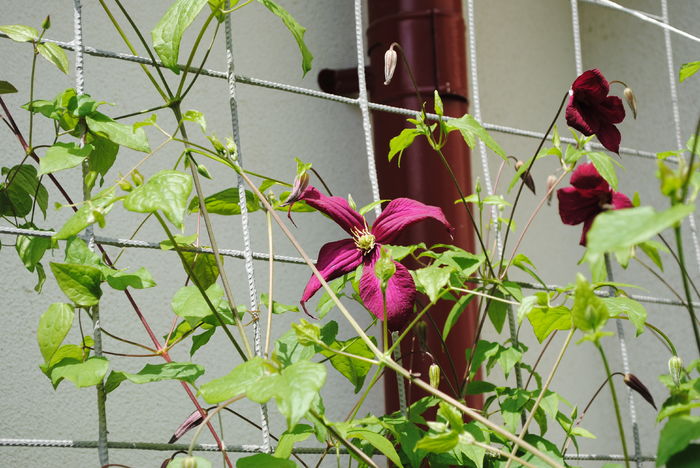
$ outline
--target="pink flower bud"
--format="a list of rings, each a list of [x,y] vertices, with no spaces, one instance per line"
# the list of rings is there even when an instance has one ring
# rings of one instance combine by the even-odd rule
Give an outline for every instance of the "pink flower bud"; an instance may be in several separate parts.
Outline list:
[[[627,87],[626,87],[623,92],[625,98],[629,106],[633,113],[633,118],[636,119],[637,113],[637,104],[635,96],[631,88]]]
[[[553,190],[557,181],[557,177],[554,175],[549,175],[546,182],[547,190],[547,204],[551,206],[551,202],[554,191]]]
[[[384,61],[384,68],[385,80],[384,85],[388,85],[390,82],[394,74],[397,65],[398,57],[397,53],[394,49],[395,44],[392,44],[390,48],[385,52]]]

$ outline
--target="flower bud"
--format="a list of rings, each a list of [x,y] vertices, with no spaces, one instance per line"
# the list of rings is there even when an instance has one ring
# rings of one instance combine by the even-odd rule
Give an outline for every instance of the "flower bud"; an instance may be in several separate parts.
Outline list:
[[[534,181],[528,169],[526,171],[521,174],[520,177],[528,188],[535,194],[536,193]],[[524,164],[522,160],[516,160],[515,167],[516,171],[520,170]]]
[[[118,184],[123,191],[129,192],[133,190],[133,186],[125,179],[120,179],[118,182]]]
[[[187,432],[191,429],[198,426],[203,422],[204,418],[199,410],[197,409],[187,417],[179,427],[175,431],[173,435],[168,442],[170,444],[174,443],[178,440]]]
[[[653,397],[648,389],[635,375],[627,372],[624,376],[624,383],[630,388],[638,393],[650,404],[657,410]]]
[[[633,118],[636,119],[637,113],[637,104],[635,96],[631,88],[627,87],[626,87],[623,92],[625,98],[629,106],[633,113]]]
[[[427,325],[424,320],[419,320],[414,326],[413,331],[418,341],[419,346],[421,350],[427,350]]]
[[[394,275],[396,272],[396,265],[390,253],[386,249],[382,248],[380,252],[380,257],[375,264],[375,272],[376,276],[380,279],[382,285],[382,289],[385,289],[388,282]]]
[[[212,179],[212,178],[208,170],[204,165],[200,163],[200,164],[197,165],[197,172],[204,177],[208,179]]]
[[[429,381],[430,385],[434,388],[439,388],[441,374],[440,373],[440,367],[436,364],[431,364],[429,368]]]
[[[398,57],[397,53],[394,49],[395,44],[392,44],[390,48],[385,52],[384,61],[384,70],[385,80],[384,85],[388,85],[390,82],[394,74],[397,65]]]
[[[547,202],[548,206],[551,205],[552,195],[553,197],[554,190],[553,190],[557,181],[557,177],[554,175],[549,175],[546,182],[547,190]]]
[[[132,179],[134,183],[137,187],[142,185],[144,182],[144,178],[142,174],[137,170],[132,171]]]
[[[683,362],[681,358],[677,356],[674,356],[669,359],[668,364],[669,372],[673,381],[676,386],[679,386],[681,382],[681,378],[683,371]]]
[[[46,30],[50,29],[51,25],[51,23],[50,16],[47,16],[42,23],[41,28],[42,26],[42,29]]]
[[[84,181],[85,185],[88,189],[92,189],[94,186],[97,179],[98,173],[95,171],[88,171],[86,175]]]
[[[197,460],[194,458],[196,457],[189,456],[185,457],[182,463],[182,468],[197,468]]]
[[[237,146],[234,140],[233,141],[230,137],[226,137],[226,149],[229,153],[234,159],[237,155]]]
[[[292,205],[301,198],[302,193],[305,191],[309,183],[309,176],[307,172],[303,172],[302,174],[296,176],[293,183],[292,190],[286,200],[279,206],[285,206]]]

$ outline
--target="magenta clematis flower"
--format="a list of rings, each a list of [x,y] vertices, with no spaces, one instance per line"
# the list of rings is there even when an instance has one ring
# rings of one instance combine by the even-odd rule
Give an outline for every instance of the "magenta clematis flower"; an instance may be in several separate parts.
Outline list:
[[[569,92],[571,96],[566,111],[567,124],[588,136],[595,134],[602,145],[612,152],[619,153],[619,147],[621,139],[621,134],[614,124],[622,122],[625,116],[625,111],[621,99],[615,96],[608,96],[609,84],[598,69],[592,69],[581,74],[573,83]]]
[[[577,166],[571,177],[570,182],[572,186],[560,189],[556,192],[559,202],[559,213],[562,220],[565,224],[572,225],[583,223],[583,230],[579,245],[586,246],[586,235],[592,224],[595,217],[600,213],[607,210],[630,208],[633,206],[627,195],[613,191],[591,162]]]
[[[365,306],[382,321],[384,308],[380,280],[376,277],[374,265],[380,256],[380,246],[394,241],[403,230],[414,223],[428,219],[434,219],[443,224],[451,234],[453,230],[440,208],[424,204],[408,198],[399,198],[390,202],[376,220],[370,229],[364,217],[350,207],[347,201],[343,198],[335,196],[329,197],[322,194],[313,186],[309,186],[299,198],[328,216],[349,234],[351,238],[328,243],[321,247],[316,266],[325,280],[329,281],[348,273],[363,265],[363,272],[360,281],[360,295]],[[416,293],[415,284],[407,268],[396,261],[396,273],[389,279],[386,289],[386,304],[389,330],[398,330],[405,324],[412,309]],[[313,274],[305,287],[300,303],[306,311],[305,304],[321,286],[319,281]]]

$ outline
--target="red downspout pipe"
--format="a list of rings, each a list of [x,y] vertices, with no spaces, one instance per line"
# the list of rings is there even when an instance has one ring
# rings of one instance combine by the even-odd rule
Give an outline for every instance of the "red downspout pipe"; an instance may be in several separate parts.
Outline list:
[[[427,101],[426,111],[433,112],[433,91],[437,89],[443,101],[445,115],[460,116],[468,111],[468,97],[465,27],[460,0],[369,0],[368,50],[371,61],[368,85],[372,102],[418,110],[422,107],[401,56],[391,84],[384,87],[384,53],[393,41],[400,44],[412,69],[422,97]],[[400,168],[395,161],[388,163],[389,140],[409,125],[404,116],[376,111],[373,115],[374,141],[381,199],[410,197],[427,204],[440,206],[455,229],[454,239],[449,239],[443,230],[428,222],[415,225],[401,241],[407,243],[424,242],[428,245],[451,242],[468,251],[475,252],[474,231],[462,205],[453,203],[460,197],[437,154],[420,138],[403,154]],[[471,347],[476,325],[476,309],[471,304],[453,328],[444,347],[441,337],[442,327],[453,303],[440,302],[430,312],[433,323],[426,319],[424,337],[409,336],[402,345],[403,364],[426,379],[433,356],[443,370],[440,388],[453,396],[460,385],[465,368],[465,348]],[[443,150],[466,195],[472,192],[469,150],[459,134],[454,131]],[[387,373],[385,380],[387,412],[399,410],[395,374]],[[414,386],[406,386],[409,402],[415,401],[426,394]],[[469,396],[466,401],[470,406],[480,408],[482,404],[481,396]]]

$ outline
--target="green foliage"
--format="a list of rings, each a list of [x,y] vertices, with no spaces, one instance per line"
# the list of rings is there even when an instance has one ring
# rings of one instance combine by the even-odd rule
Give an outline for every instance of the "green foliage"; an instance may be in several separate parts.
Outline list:
[[[448,132],[458,130],[464,139],[466,143],[470,148],[474,148],[477,138],[481,140],[486,146],[499,156],[505,160],[507,155],[497,142],[493,139],[477,120],[469,114],[467,114],[457,119],[449,119],[446,124]]]
[[[262,378],[265,374],[265,361],[259,357],[255,357],[237,366],[225,376],[206,383],[202,385],[199,392],[207,403],[214,404],[227,400],[237,395],[244,394],[248,392],[255,382]]]
[[[72,325],[75,312],[73,306],[69,304],[59,303],[54,303],[43,313],[39,320],[39,324],[37,330],[37,339],[40,350],[45,363],[49,363],[70,330]]]
[[[207,0],[176,0],[160,20],[151,33],[154,49],[165,66],[177,74],[181,71],[178,66],[178,60],[180,45],[184,32],[192,23],[196,17],[207,3]]]
[[[666,464],[670,457],[686,449],[693,440],[700,439],[700,417],[696,416],[686,415],[672,418],[666,423],[661,431],[657,453],[656,466],[662,466]]]
[[[146,135],[143,129],[130,125],[122,124],[99,112],[95,111],[85,117],[87,125],[90,131],[98,136],[105,138],[114,143],[123,146],[139,151],[147,153],[151,151]]]
[[[75,264],[64,264],[51,262],[50,266],[58,285],[67,297],[77,305],[81,307],[90,307],[98,304],[102,293],[100,285],[102,278],[102,273],[98,268],[90,266]]]
[[[2,80],[0,80],[0,94],[8,94],[15,93],[18,91],[17,90],[14,85],[6,81]]]
[[[37,44],[36,49],[44,58],[56,66],[61,71],[67,75],[69,72],[69,66],[68,59],[64,50],[60,48],[57,44],[47,42],[45,43]]]
[[[104,216],[111,211],[114,202],[118,199],[115,187],[110,187],[95,195],[91,200],[86,200],[67,222],[62,227],[53,238],[60,240],[69,238],[81,232],[88,226],[97,222],[101,227],[105,225]]]
[[[63,379],[69,380],[78,388],[93,386],[101,383],[109,368],[109,364],[106,358],[100,357],[90,357],[84,361],[68,358],[63,359],[51,369],[51,381],[56,385]]]
[[[39,32],[35,28],[27,26],[21,25],[5,25],[0,27],[0,32],[5,33],[11,39],[17,42],[32,42],[38,40],[39,36]]]
[[[302,56],[302,70],[304,76],[311,68],[313,58],[304,41],[304,36],[306,29],[299,24],[288,12],[279,5],[271,0],[257,0],[270,11],[281,19],[296,41]]]
[[[292,461],[280,458],[263,453],[262,453],[240,458],[236,462],[236,468],[294,468],[298,466]],[[196,468],[200,468],[198,464]]]
[[[237,215],[241,214],[239,191],[237,187],[233,187],[219,192],[205,198],[205,205],[208,212],[212,214],[225,215]],[[254,194],[250,191],[246,190],[246,205],[248,212],[253,212],[257,211],[261,208],[260,204]],[[189,212],[199,212],[199,198],[195,196],[190,202],[188,209]]]
[[[187,204],[187,200],[192,190],[192,180],[190,175],[173,170],[163,170],[152,176],[145,184],[138,187],[128,194],[124,200],[124,207],[128,210],[143,213],[151,213],[162,211],[170,222],[179,228],[183,228],[184,215]]]
[[[610,316],[606,306],[602,299],[596,296],[593,290],[587,280],[582,275],[578,274],[577,276],[574,302],[571,313],[575,327],[585,333],[584,339],[597,342],[603,334],[601,331]]]
[[[390,149],[388,155],[388,160],[390,161],[398,154],[398,163],[400,167],[401,157],[404,150],[411,146],[416,137],[422,134],[422,132],[415,128],[406,128],[397,136],[392,138],[390,141]]]
[[[679,72],[679,81],[682,82],[689,78],[700,70],[700,61],[696,61],[682,64]]]
[[[171,305],[174,313],[183,318],[193,327],[201,321],[207,321],[212,324],[218,324],[214,314],[197,287],[193,286],[186,286],[179,289],[171,301]],[[231,311],[225,298],[223,289],[217,284],[213,284],[206,290],[207,296],[218,313],[224,318],[226,323],[233,324],[233,319]]]
[[[2,174],[6,179],[0,186],[0,216],[17,217],[24,217],[30,214],[34,205],[38,206],[45,217],[48,204],[48,193],[45,187],[41,183],[38,177],[36,168],[32,165],[22,164],[11,168],[3,167]]]
[[[117,388],[123,381],[127,380],[136,384],[141,384],[169,380],[179,380],[194,385],[196,380],[205,372],[203,367],[197,364],[181,362],[169,362],[160,364],[148,364],[140,371],[134,374],[121,371],[112,371],[105,383],[105,392],[109,393]]]
[[[88,145],[81,147],[75,143],[65,143],[57,142],[47,150],[44,156],[40,161],[40,166],[39,175],[42,175],[74,167],[80,165],[85,159],[94,149],[93,145]]]

